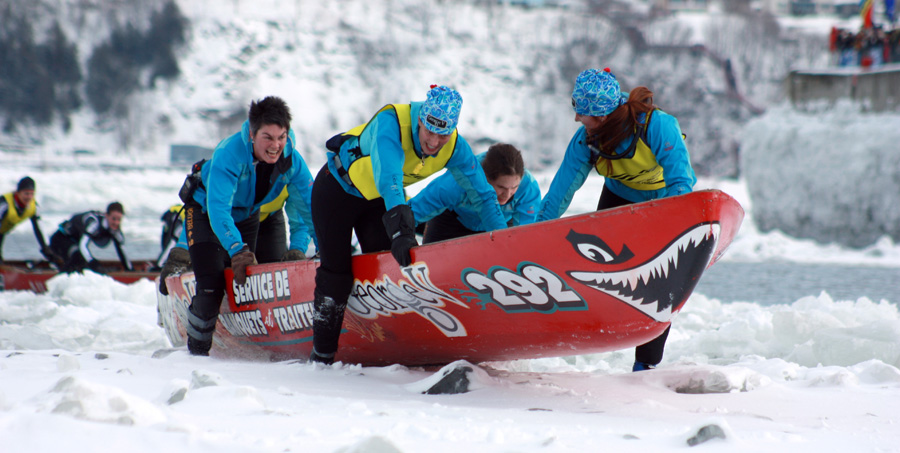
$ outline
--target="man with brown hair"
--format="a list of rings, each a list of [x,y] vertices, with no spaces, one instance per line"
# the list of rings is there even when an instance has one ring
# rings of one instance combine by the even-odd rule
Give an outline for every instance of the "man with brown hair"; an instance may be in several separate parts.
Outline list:
[[[105,214],[98,211],[89,211],[77,214],[60,225],[58,231],[51,236],[50,248],[62,258],[63,263],[59,269],[64,272],[82,272],[86,267],[98,273],[106,273],[104,269],[98,260],[93,257],[88,246],[91,242],[100,248],[107,247],[111,241],[115,247],[123,268],[129,271],[134,270],[123,249],[124,239],[121,229],[121,223],[124,216],[124,209],[121,203],[113,202],[108,205]]]

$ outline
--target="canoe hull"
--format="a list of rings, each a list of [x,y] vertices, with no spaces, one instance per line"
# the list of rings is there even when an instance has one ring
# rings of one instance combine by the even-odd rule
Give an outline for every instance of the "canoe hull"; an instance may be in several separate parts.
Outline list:
[[[354,256],[354,290],[347,307],[337,360],[349,363],[424,365],[444,364],[460,359],[476,362],[562,356],[610,351],[641,345],[662,333],[685,303],[705,270],[720,258],[738,230],[744,213],[737,201],[720,191],[701,191],[681,196],[465,237],[412,249],[413,265],[401,269],[388,252]],[[236,357],[282,359],[308,357],[311,350],[314,278],[317,260],[251,266],[244,287],[232,284],[230,270],[226,272],[229,285],[214,338],[213,355]],[[195,287],[192,273],[168,278],[169,297],[160,296],[160,307],[167,332],[174,345],[184,344],[186,311]]]

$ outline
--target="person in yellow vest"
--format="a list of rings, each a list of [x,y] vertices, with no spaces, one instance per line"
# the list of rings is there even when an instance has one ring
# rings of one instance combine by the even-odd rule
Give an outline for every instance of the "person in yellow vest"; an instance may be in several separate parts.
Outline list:
[[[161,252],[156,262],[160,266],[165,263],[169,255],[178,244],[180,236],[182,235],[184,223],[184,210],[182,204],[174,204],[167,209],[163,214],[160,219],[163,224],[161,239]],[[186,249],[186,241],[185,243],[185,251]]]
[[[562,162],[541,204],[538,221],[556,219],[564,214],[574,194],[583,184],[591,171],[595,170],[605,178],[597,209],[602,210],[634,203],[679,195],[691,192],[696,179],[680,127],[676,118],[660,110],[653,103],[653,93],[646,87],[640,86],[627,93],[623,93],[614,75],[607,69],[587,69],[577,77],[572,96],[575,121],[582,124],[569,143]],[[634,372],[653,368],[661,361],[669,328],[657,338],[636,348]]]
[[[415,235],[416,222],[405,193],[405,186],[416,183],[445,168],[473,200],[473,208],[489,231],[507,227],[494,190],[469,145],[456,130],[463,99],[453,88],[435,85],[431,87],[424,102],[385,105],[370,121],[327,140],[327,163],[318,173],[312,191],[312,219],[319,242],[320,265],[317,269],[314,295],[313,350],[309,360],[328,364],[335,360],[344,313],[353,284],[352,261],[352,235],[354,230],[362,253],[390,250],[400,267],[412,264],[410,249],[418,245]]]
[[[61,260],[47,245],[39,226],[39,217],[37,213],[37,205],[35,199],[35,182],[31,177],[25,176],[18,182],[16,191],[4,194],[0,200],[0,262],[3,262],[2,251],[2,246],[5,235],[19,224],[30,219],[35,236],[40,247],[40,252],[49,261],[59,265]]]

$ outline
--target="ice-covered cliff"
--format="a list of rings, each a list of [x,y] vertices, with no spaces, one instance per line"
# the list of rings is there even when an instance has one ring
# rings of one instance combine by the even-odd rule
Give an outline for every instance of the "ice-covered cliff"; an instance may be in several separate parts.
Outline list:
[[[181,75],[172,81],[156,81],[153,89],[137,92],[120,101],[128,107],[121,115],[98,115],[83,107],[72,116],[71,127],[24,127],[0,135],[0,144],[14,144],[28,152],[52,156],[77,149],[164,160],[173,142],[211,147],[237,127],[250,100],[272,94],[284,97],[295,112],[294,128],[306,158],[314,162],[322,159],[322,144],[330,136],[364,121],[384,103],[420,100],[431,83],[454,85],[465,98],[460,130],[477,149],[495,141],[507,141],[522,148],[532,169],[555,165],[575,128],[569,98],[574,77],[586,67],[611,67],[626,89],[643,84],[655,91],[657,104],[680,119],[697,169],[701,174],[735,175],[741,125],[753,115],[745,101],[763,107],[778,96],[780,80],[792,64],[811,66],[825,59],[825,36],[792,33],[770,18],[715,14],[653,18],[638,10],[615,16],[585,7],[524,9],[492,2],[406,0],[370,1],[176,0],[189,25],[188,38],[177,54]],[[11,5],[32,20],[38,42],[56,20],[67,37],[76,43],[82,65],[117,27],[147,28],[151,17],[166,1],[126,2],[107,0],[11,0]],[[723,70],[726,60],[732,66],[733,86]]]

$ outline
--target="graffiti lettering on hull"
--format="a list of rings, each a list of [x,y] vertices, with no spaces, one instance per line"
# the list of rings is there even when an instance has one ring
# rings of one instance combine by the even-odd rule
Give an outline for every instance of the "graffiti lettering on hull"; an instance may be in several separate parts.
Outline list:
[[[387,276],[374,282],[355,280],[352,295],[349,299],[347,308],[357,315],[365,319],[374,319],[380,316],[388,317],[413,313],[422,317],[439,329],[446,337],[461,337],[467,335],[465,328],[456,317],[442,309],[449,302],[468,308],[466,304],[457,300],[434,285],[430,280],[428,266],[421,261],[400,270],[405,276],[395,283]]]

